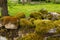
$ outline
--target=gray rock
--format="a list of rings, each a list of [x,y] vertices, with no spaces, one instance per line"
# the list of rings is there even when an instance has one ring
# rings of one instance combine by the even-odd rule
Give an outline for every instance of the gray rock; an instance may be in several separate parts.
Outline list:
[[[0,36],[0,40],[7,40],[7,38],[5,37]]]

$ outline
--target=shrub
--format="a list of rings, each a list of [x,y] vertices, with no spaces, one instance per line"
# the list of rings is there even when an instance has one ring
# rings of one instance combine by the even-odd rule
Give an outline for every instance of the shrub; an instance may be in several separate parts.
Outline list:
[[[51,28],[52,29],[55,27],[51,20],[35,20],[34,23],[36,26],[35,31],[39,34],[44,34],[49,32]]]
[[[14,16],[20,19],[21,18],[25,18],[26,17],[24,13],[18,13]]]
[[[33,12],[30,14],[30,18],[41,19],[41,13],[39,12]]]
[[[29,34],[21,38],[18,38],[18,40],[43,40],[43,37],[38,35],[34,33],[30,33],[32,34]]]

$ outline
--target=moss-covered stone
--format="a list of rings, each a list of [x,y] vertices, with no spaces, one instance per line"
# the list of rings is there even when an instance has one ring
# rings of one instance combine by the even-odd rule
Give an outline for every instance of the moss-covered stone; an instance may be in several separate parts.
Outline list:
[[[60,38],[58,37],[48,37],[47,40],[60,40]]]
[[[34,24],[34,20],[37,20],[33,18],[31,18],[28,20]]]
[[[39,11],[41,13],[42,17],[42,19],[47,19],[48,11],[48,10],[44,8]]]
[[[54,22],[56,29],[57,33],[60,33],[60,20],[58,20],[54,21]]]
[[[44,8],[39,11],[43,14],[48,14],[48,10]]]
[[[34,33],[30,33],[32,34],[29,34],[21,38],[16,39],[18,40],[43,40],[43,37]]]
[[[30,14],[30,18],[41,19],[42,19],[41,13],[39,12],[33,12]]]
[[[10,29],[15,29],[16,28],[17,30],[19,23],[18,25],[18,21],[19,21],[17,17],[5,16],[0,19],[3,21],[3,26],[4,24],[5,28]]]
[[[25,18],[26,17],[24,13],[20,12],[22,13],[18,13],[14,16],[20,19],[21,18]]]
[[[35,31],[40,34],[44,34],[49,32],[51,28],[52,29],[55,27],[52,21],[50,20],[35,20],[34,23],[36,26],[36,27]]]
[[[21,19],[20,20],[20,25],[22,29],[27,29],[25,28],[29,29],[34,27],[33,26],[32,22],[31,22],[28,20],[23,18]]]

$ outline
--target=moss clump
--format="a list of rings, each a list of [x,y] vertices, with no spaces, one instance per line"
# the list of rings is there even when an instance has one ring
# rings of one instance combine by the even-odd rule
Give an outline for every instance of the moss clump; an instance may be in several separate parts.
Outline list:
[[[33,18],[31,18],[28,20],[34,24],[34,20],[37,20]]]
[[[25,18],[26,17],[24,13],[18,13],[14,16],[20,19],[21,18]]]
[[[34,33],[30,33],[32,34],[29,34],[21,38],[18,38],[18,40],[43,40],[43,37],[38,35]]]
[[[50,20],[35,20],[34,23],[36,26],[36,27],[35,31],[40,34],[44,34],[49,32],[51,28],[52,29],[55,27],[52,21]]]
[[[13,29],[18,27],[19,24],[17,23],[19,22],[17,17],[5,16],[0,19],[3,21],[3,24],[5,27],[6,28],[12,29],[13,27]]]
[[[52,37],[54,36],[47,38],[47,40],[60,40],[60,38],[58,37]]]
[[[42,19],[41,14],[40,12],[33,12],[30,14],[30,18],[41,19]]]
[[[5,16],[0,19],[3,21],[3,25],[7,24],[10,20],[11,18],[11,16]]]
[[[17,17],[5,16],[0,19],[3,21],[3,24],[6,24],[10,22],[10,23],[15,24],[19,21]]]
[[[47,19],[52,20],[53,16],[54,15],[48,14],[47,17]]]
[[[48,10],[44,8],[39,11],[43,14],[48,14]]]
[[[42,9],[38,12],[41,12],[42,18],[43,19],[47,19],[48,11],[46,9]]]
[[[28,20],[23,18],[21,19],[20,20],[20,24],[21,28],[29,28],[33,27],[33,24]]]
[[[54,22],[56,29],[57,33],[60,33],[60,20],[58,20],[54,21]]]

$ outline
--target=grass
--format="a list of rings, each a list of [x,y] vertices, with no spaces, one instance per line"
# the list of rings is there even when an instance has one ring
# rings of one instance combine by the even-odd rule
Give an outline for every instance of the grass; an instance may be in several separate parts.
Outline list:
[[[29,4],[21,5],[23,4],[18,4],[14,6],[12,5],[8,7],[9,13],[12,17],[13,16],[17,14],[15,13],[22,12],[23,12],[27,15],[25,16],[29,16],[30,13],[34,11],[38,11],[43,8],[45,8],[49,11],[53,11],[60,12],[60,4],[55,4],[50,3],[46,4],[35,4],[33,5]]]

